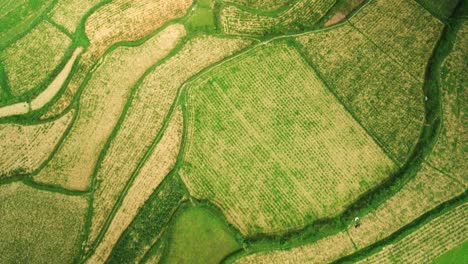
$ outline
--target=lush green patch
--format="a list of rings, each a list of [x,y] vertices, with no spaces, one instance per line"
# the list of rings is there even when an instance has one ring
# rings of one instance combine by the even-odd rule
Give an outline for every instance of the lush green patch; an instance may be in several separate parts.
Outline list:
[[[433,263],[436,264],[460,264],[465,263],[468,258],[468,241],[467,241],[463,243],[435,259]]]
[[[188,30],[194,32],[200,31],[207,32],[212,32],[216,31],[216,21],[214,13],[212,0],[202,0],[197,3],[194,7],[192,11],[185,24]]]
[[[52,0],[0,0],[0,47],[2,47],[16,36],[21,33],[28,28],[31,23],[48,7]]]
[[[220,262],[224,256],[239,248],[239,243],[235,240],[234,235],[217,216],[208,210],[200,207],[187,207],[181,209],[170,232],[169,239],[169,245],[167,249],[167,254],[163,260],[163,263],[203,263],[207,264],[211,263],[215,264]]]
[[[169,175],[157,190],[151,196],[145,204],[140,210],[138,214],[127,229],[122,235],[113,250],[108,260],[108,263],[132,263],[137,262],[142,259],[147,249],[156,243],[172,215],[178,207],[184,196],[184,188],[179,178],[174,175]]]
[[[452,13],[457,5],[459,1],[465,1],[463,0],[418,0],[423,6],[433,14],[438,17],[444,19],[449,17]]]

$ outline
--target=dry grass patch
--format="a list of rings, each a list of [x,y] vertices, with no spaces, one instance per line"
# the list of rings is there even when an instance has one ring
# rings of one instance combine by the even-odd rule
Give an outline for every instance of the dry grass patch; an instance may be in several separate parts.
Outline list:
[[[4,178],[19,173],[31,173],[41,165],[52,153],[57,144],[73,118],[74,111],[71,111],[62,117],[56,120],[45,123],[34,125],[22,125],[9,123],[7,124],[0,124],[0,178]]]
[[[422,168],[418,173],[415,178],[405,185],[399,192],[379,206],[376,210],[362,217],[361,218],[361,224],[358,229],[351,226],[348,230],[351,237],[358,247],[361,248],[368,246],[386,237],[414,220],[422,214],[442,203],[464,192],[465,188],[456,182],[424,164]]]
[[[107,259],[113,247],[121,235],[135,217],[139,210],[169,172],[173,167],[176,161],[179,151],[182,137],[183,123],[182,111],[179,106],[175,111],[172,118],[165,131],[163,136],[150,156],[148,157],[125,196],[120,207],[114,217],[100,244],[98,246],[92,257],[88,261],[88,263],[102,263]]]
[[[42,81],[46,79],[57,66],[63,57],[67,48],[71,43],[70,39],[48,22],[44,21],[35,27],[26,35],[8,47],[0,53],[0,57],[4,66],[11,87],[11,91],[14,96],[18,96],[32,89]]]
[[[430,263],[439,256],[461,244],[467,240],[468,234],[468,203],[461,205],[425,224],[420,228],[404,238],[384,247],[377,253],[357,263]]]
[[[292,3],[296,0],[226,0],[223,2],[228,2],[242,5],[261,10],[267,10],[271,11]]]
[[[338,234],[324,238],[313,243],[288,250],[277,250],[261,253],[254,254],[240,259],[235,262],[237,264],[268,264],[279,263],[277,264],[286,263],[329,263],[341,257],[352,253],[355,249],[348,235],[344,232],[337,233]]]
[[[251,42],[239,39],[219,38],[210,36],[193,38],[187,42],[178,53],[157,67],[149,74],[145,78],[135,93],[124,120],[116,136],[112,141],[102,162],[96,177],[99,183],[96,187],[96,191],[94,195],[94,212],[89,239],[90,243],[94,240],[108,216],[116,200],[161,128],[165,117],[176,97],[179,89],[189,78],[206,67],[238,51]]]
[[[414,0],[373,0],[350,19],[350,23],[364,34],[368,38],[375,43],[389,56],[400,64],[407,71],[423,82],[427,63],[430,57],[443,28],[443,23],[435,18]]]
[[[253,235],[259,233],[280,233],[299,228],[316,219],[337,214],[363,192],[378,183],[394,170],[395,166],[375,143],[321,82],[315,73],[304,61],[296,50],[281,43],[261,46],[217,68],[191,86],[188,103],[190,111],[190,117],[185,161],[181,175],[189,190],[195,197],[212,201],[224,211],[228,220],[245,235]]]
[[[0,263],[72,263],[78,251],[80,236],[88,203],[84,197],[71,196],[50,192],[38,190],[18,182],[0,186],[0,217],[1,221],[0,230],[0,247],[2,251],[0,258]]]
[[[49,15],[53,20],[64,27],[70,32],[74,32],[79,22],[86,12],[94,6],[98,4],[102,0],[59,0],[54,6]]]
[[[402,67],[395,63],[383,52],[352,26],[346,24],[341,26],[307,34],[297,38],[298,42],[304,47],[305,54],[340,100],[349,108],[360,122],[381,144],[396,160],[403,164],[411,153],[419,137],[424,121],[423,84],[406,72]]]
[[[182,25],[177,24],[167,28],[138,47],[119,47],[104,58],[102,64],[96,69],[80,97],[80,104],[77,118],[71,130],[53,158],[41,172],[35,177],[35,181],[59,185],[67,189],[84,190],[88,187],[92,173],[99,155],[119,117],[127,100],[131,88],[149,67],[157,61],[167,55],[184,35],[185,31]]]
[[[192,2],[191,0],[177,0],[173,1],[157,0],[117,0],[103,6],[94,12],[86,21],[85,27],[86,33],[91,43],[90,49],[101,55],[110,45],[119,41],[127,41],[136,40],[149,34],[170,20],[183,16]]]

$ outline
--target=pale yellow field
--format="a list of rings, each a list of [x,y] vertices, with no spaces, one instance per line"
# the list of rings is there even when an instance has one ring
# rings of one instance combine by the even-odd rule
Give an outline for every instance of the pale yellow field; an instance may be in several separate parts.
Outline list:
[[[92,53],[100,54],[111,45],[119,41],[127,41],[136,40],[145,36],[157,29],[170,20],[183,16],[192,2],[191,0],[176,0],[172,1],[158,0],[117,0],[101,7],[87,19],[85,25],[86,33],[91,43],[90,49]]]
[[[321,74],[329,86],[360,122],[391,156],[401,164],[405,162],[411,153],[419,137],[424,122],[424,111],[423,84],[405,71],[400,65],[394,62],[376,46],[358,31],[348,24],[300,36],[297,39],[304,48],[305,54]]]
[[[351,237],[358,247],[362,248],[388,236],[429,210],[446,201],[464,192],[465,188],[456,182],[433,169],[427,165],[423,165],[422,169],[418,173],[415,178],[406,185],[401,190],[388,200],[382,204],[374,211],[366,215],[361,217],[361,224],[359,228],[349,227],[348,231]]]
[[[0,263],[71,263],[79,249],[79,241],[88,203],[85,197],[72,196],[40,190],[27,186],[20,182],[0,185],[0,247],[2,252],[0,256]]]
[[[10,123],[0,124],[0,179],[8,175],[13,174],[19,170],[24,173],[31,173],[41,165],[52,153],[58,142],[69,125],[75,112],[71,111],[56,120],[35,125],[21,125]]]
[[[31,110],[37,110],[41,108],[49,102],[60,90],[62,86],[68,77],[77,57],[81,54],[83,48],[79,47],[73,52],[72,56],[61,71],[44,91],[39,94],[38,96],[31,100],[30,107],[31,105]]]
[[[332,216],[339,213],[361,193],[382,180],[395,169],[395,164],[384,154],[380,148],[327,89],[316,74],[303,60],[295,49],[282,43],[264,45],[245,53],[215,69],[190,87],[188,105],[190,113],[185,161],[181,175],[192,195],[199,199],[207,199],[219,206],[229,221],[245,235],[253,235],[259,233],[281,233],[302,227],[315,219]]]
[[[443,26],[442,22],[438,20],[415,1],[411,0],[373,0],[350,19],[350,23],[364,34],[368,38],[375,43],[391,58],[397,62],[407,71],[421,81],[424,81],[426,66],[438,39],[442,31]]]
[[[169,53],[186,32],[181,24],[176,24],[167,28],[138,47],[121,47],[115,50],[104,58],[101,65],[96,70],[81,95],[78,116],[69,134],[52,159],[47,165],[34,179],[39,182],[47,183],[61,186],[68,189],[79,190],[87,190],[99,154],[117,121],[127,100],[131,88],[142,75],[150,66]],[[131,69],[127,65],[133,65]]]
[[[48,77],[64,56],[67,48],[71,43],[70,38],[61,32],[48,22],[44,21],[32,29],[29,33],[0,52],[0,58],[2,59],[11,89],[13,95],[18,96],[32,89],[42,81]]]
[[[92,256],[87,262],[90,263],[102,263],[107,259],[113,247],[121,235],[137,214],[139,209],[159,185],[164,178],[174,166],[178,155],[182,138],[183,126],[183,120],[182,111],[179,106],[174,112],[170,122],[164,133],[164,135],[142,167],[124,198],[121,205],[113,219],[101,242]]]
[[[355,249],[348,235],[344,232],[341,232],[335,235],[327,237],[310,244],[288,250],[278,250],[255,254],[239,259],[234,263],[241,264],[268,264],[279,263],[277,264],[286,263],[329,263],[341,257],[352,253]]]
[[[100,0],[59,0],[54,6],[49,15],[54,21],[66,28],[69,32],[73,33],[75,30],[79,22],[88,10],[102,1]]]
[[[100,183],[97,187],[94,197],[92,225],[89,239],[90,243],[94,240],[108,216],[116,200],[146,151],[162,126],[164,118],[177,96],[178,90],[189,78],[204,68],[226,57],[248,45],[250,41],[235,39],[206,36],[192,39],[175,55],[157,67],[149,74],[145,78],[135,94],[125,119],[109,148],[97,174],[97,179]],[[206,50],[210,51],[208,56]]]
[[[384,247],[377,253],[357,263],[430,263],[436,258],[444,253],[466,241],[468,236],[468,204],[466,203],[432,220],[409,235],[398,241]]]
[[[452,51],[444,61],[441,71],[446,73],[441,76],[441,87],[443,99],[443,125],[437,143],[429,160],[430,164],[447,174],[458,179],[466,188],[468,184],[467,163],[465,158],[468,144],[468,126],[467,117],[468,109],[467,105],[468,99],[468,93],[465,91],[468,86],[468,82],[466,77],[467,73],[468,49],[468,22],[465,21],[458,32],[456,40]]]
[[[29,112],[29,104],[25,102],[19,102],[21,103],[17,103],[1,107],[0,108],[0,118],[5,117],[19,115]]]

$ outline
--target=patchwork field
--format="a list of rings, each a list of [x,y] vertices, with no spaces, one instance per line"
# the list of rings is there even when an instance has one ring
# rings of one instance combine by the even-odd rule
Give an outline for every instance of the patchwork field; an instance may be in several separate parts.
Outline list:
[[[228,39],[209,37],[191,39],[171,58],[158,65],[147,74],[139,85],[128,108],[119,130],[111,142],[99,167],[96,177],[98,183],[94,194],[93,215],[89,240],[93,241],[109,214],[117,198],[132,175],[140,164],[145,155],[164,123],[165,118],[178,95],[178,90],[192,75],[213,63],[222,59],[239,50],[250,42],[237,39]],[[211,51],[210,56],[206,56],[203,52],[209,46]]]
[[[336,0],[299,0],[288,8],[272,15],[257,13],[253,11],[245,10],[233,5],[228,5],[221,8],[220,13],[220,21],[223,32],[227,34],[254,35],[260,36],[281,33],[281,31],[288,31],[300,28],[312,26],[333,6]]]
[[[86,12],[99,3],[103,1],[99,0],[82,0],[78,1],[72,0],[58,0],[53,9],[48,14],[52,19],[54,21],[62,26],[69,32],[75,32],[76,29],[80,21],[86,13]]]
[[[464,263],[467,252],[467,177],[465,173],[466,132],[466,71],[468,63],[467,34],[468,1],[458,0],[110,0],[0,0],[0,263],[55,263],[59,264],[148,263]]]
[[[468,139],[465,133],[468,128],[468,124],[466,115],[468,112],[468,107],[466,103],[468,99],[468,95],[465,90],[468,85],[468,80],[466,79],[468,55],[467,51],[468,47],[468,21],[463,21],[455,39],[453,50],[444,61],[441,71],[441,82],[443,109],[443,125],[436,145],[429,161],[435,167],[447,174],[458,179],[466,187],[468,183],[468,175],[465,174],[467,166],[465,155],[467,151],[467,145]]]
[[[200,199],[207,199],[221,207],[229,221],[235,225],[243,234],[253,235],[257,233],[282,233],[289,229],[298,229],[313,220],[334,215],[361,193],[379,182],[394,170],[396,166],[327,89],[316,74],[304,61],[296,50],[282,43],[259,47],[226,64],[195,83],[189,89],[188,102],[189,114],[188,143],[182,176],[191,194]],[[257,70],[252,74],[253,66]]]
[[[2,60],[11,90],[12,96],[19,96],[31,90],[47,78],[58,65],[64,56],[67,48],[72,42],[69,38],[48,22],[42,22],[34,28],[26,35],[0,52],[0,59]]]
[[[141,168],[137,168],[137,173],[136,177],[126,192],[126,194],[112,219],[110,224],[102,239],[98,245],[93,255],[89,260],[89,263],[98,263],[106,260],[118,239],[138,213],[138,211],[159,185],[164,178],[174,167],[179,151],[182,139],[182,110],[179,108],[173,112],[170,122],[164,132],[163,136],[157,144],[155,148],[145,160]],[[99,229],[93,225],[92,228]],[[101,211],[96,210],[96,214]],[[92,230],[90,236],[93,236]],[[94,221],[92,224],[97,225]],[[102,224],[97,226],[101,227]]]
[[[28,26],[42,14],[50,5],[54,1],[50,0],[41,0],[31,1],[27,0],[5,1],[0,1],[0,47],[3,47],[16,38],[20,34],[27,30]]]
[[[36,263],[70,263],[76,258],[76,254],[79,249],[79,240],[88,203],[84,197],[76,197],[45,191],[38,190],[20,183],[13,183],[6,185],[0,185],[0,213],[1,217],[0,234],[0,247],[3,251],[0,255],[0,263],[27,263],[32,261]]]
[[[21,174],[27,174],[31,173],[38,168],[41,164],[47,160],[57,146],[60,140],[71,123],[75,111],[71,111],[56,120],[33,125],[7,124],[0,124],[0,153],[2,153],[0,160],[0,179],[2,179]]]
[[[392,263],[404,261],[408,261],[414,263],[427,263],[467,240],[468,232],[467,226],[468,204],[465,203],[456,208],[431,221],[409,235],[394,243],[383,248],[377,253],[357,263]]]
[[[38,182],[62,186],[67,189],[78,190],[86,190],[89,186],[94,169],[100,153],[118,120],[133,87],[138,80],[150,66],[167,55],[170,51],[185,34],[183,27],[177,24],[166,29],[143,44],[135,47],[122,47],[118,48],[104,58],[101,65],[96,69],[81,95],[77,116],[72,128],[51,161],[33,179]],[[129,64],[135,64],[131,71],[127,66]]]

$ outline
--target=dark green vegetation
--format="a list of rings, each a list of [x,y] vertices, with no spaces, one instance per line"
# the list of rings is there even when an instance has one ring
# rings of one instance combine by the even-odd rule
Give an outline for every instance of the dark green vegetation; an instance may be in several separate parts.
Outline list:
[[[142,259],[147,250],[158,241],[164,231],[172,216],[183,200],[185,196],[185,190],[178,176],[171,172],[166,178],[159,188],[152,195],[148,200],[130,225],[122,235],[113,250],[108,260],[109,263],[133,263]]]
[[[224,256],[239,248],[239,244],[235,239],[234,235],[231,230],[226,227],[224,222],[219,219],[215,214],[202,207],[194,207],[187,204],[181,207],[175,217],[173,225],[167,232],[168,245],[166,247],[165,255],[163,255],[162,263],[186,263],[215,264],[220,262]]]
[[[468,260],[468,241],[467,241],[453,249],[440,256],[436,259],[435,259],[433,263],[436,264],[461,264],[466,263],[466,260]]]

